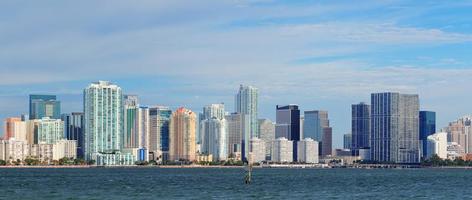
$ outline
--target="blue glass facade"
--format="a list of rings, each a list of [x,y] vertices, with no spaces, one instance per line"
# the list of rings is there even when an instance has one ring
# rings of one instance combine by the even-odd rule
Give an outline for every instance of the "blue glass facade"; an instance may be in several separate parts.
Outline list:
[[[60,101],[57,101],[55,95],[30,95],[29,102],[29,115],[30,119],[41,119],[44,117],[48,117],[52,119],[60,119],[61,117]]]
[[[284,137],[293,142],[293,159],[294,161],[298,160],[297,153],[297,145],[300,140],[300,111],[297,105],[278,106],[277,104],[276,111],[276,138]]]
[[[84,114],[80,112],[74,112],[70,114],[63,114],[61,117],[62,121],[64,121],[64,137],[68,140],[76,140],[77,142],[77,157],[79,158],[83,158],[84,156],[84,152],[83,148],[84,142]]]
[[[351,141],[353,155],[357,156],[360,149],[368,149],[370,146],[370,105],[363,103],[353,104],[352,107],[352,124],[351,122],[352,127],[351,132],[352,130],[352,143]]]
[[[421,141],[422,145],[422,157],[424,157],[428,154],[426,152],[427,150],[427,137],[430,135],[434,134],[436,131],[436,113],[431,111],[420,111],[419,116],[420,123],[419,124],[419,140]]]

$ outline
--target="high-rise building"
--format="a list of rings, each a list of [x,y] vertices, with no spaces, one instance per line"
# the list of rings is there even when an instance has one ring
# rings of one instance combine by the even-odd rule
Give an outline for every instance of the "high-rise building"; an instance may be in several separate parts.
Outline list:
[[[249,124],[250,130],[249,128],[250,137],[259,137],[257,121],[258,119],[258,89],[254,87],[250,86],[246,86],[240,85],[240,87],[238,93],[235,98],[235,109],[237,113],[240,113],[248,116]]]
[[[303,130],[304,126],[304,115],[301,115],[300,118],[300,138],[302,139],[304,138],[304,134],[303,134],[304,132],[304,128]]]
[[[293,145],[294,141],[291,141],[286,138],[282,137],[275,139],[273,143],[273,148],[271,157],[271,161],[281,163],[289,163],[294,161],[293,158]]]
[[[370,145],[370,129],[371,131],[370,122],[370,105],[360,102],[362,103],[352,105],[352,121],[351,125],[352,137],[352,152],[354,156],[359,156],[359,149],[369,149]]]
[[[136,118],[138,138],[138,148],[140,149],[144,149],[146,153],[148,151],[151,144],[150,135],[150,119],[149,108],[145,106],[139,106],[137,109],[137,116]],[[145,155],[145,159],[143,160],[148,160],[149,155]]]
[[[64,123],[64,135],[66,140],[76,140],[77,142],[77,154],[76,152],[77,157],[82,158],[83,158],[84,154],[83,148],[84,144],[84,113],[80,112],[73,112],[70,114],[63,114],[61,118]]]
[[[307,138],[302,140],[298,141],[298,162],[305,163],[319,163],[319,156],[318,149],[319,151],[318,142],[310,138]]]
[[[447,145],[448,147],[447,138],[447,133],[443,132],[439,132],[441,133],[436,133],[428,136],[427,139],[427,144],[426,149],[427,155],[425,157],[430,158],[434,155],[438,155],[439,157],[443,159],[447,159]]]
[[[383,162],[406,163],[417,163],[420,161],[419,134],[419,97],[415,94],[404,94],[388,92],[386,93],[373,93],[371,96],[371,143],[370,147],[371,151],[371,159],[374,161]]]
[[[64,124],[62,120],[60,119],[51,119],[47,117],[45,117],[41,119],[35,119],[30,122],[33,123],[34,129],[34,144],[54,144],[59,140],[65,139],[64,138]]]
[[[183,108],[179,108],[173,113],[170,121],[169,150],[169,155],[171,160],[185,160],[192,161],[196,160],[197,149],[196,146],[196,114],[190,110]]]
[[[138,107],[139,106],[139,102],[138,97],[139,96],[135,95],[124,94],[123,97],[123,104],[125,107],[128,106]]]
[[[250,134],[249,118],[248,115],[244,115],[239,113],[232,113],[226,116],[225,118],[227,122],[228,142],[228,153],[229,157],[240,159],[243,159],[243,157],[247,157],[249,152],[249,145],[245,145],[247,140],[249,142]]]
[[[265,148],[266,160],[270,160],[271,150],[272,147],[271,146],[274,139],[275,141],[275,123],[268,119],[259,119],[258,123],[259,125],[259,131],[260,139],[264,141],[265,143]]]
[[[26,122],[21,120],[21,118],[13,117],[9,117],[11,118],[6,118],[4,124],[4,140],[9,140],[10,138],[14,138],[18,141],[26,141],[27,139],[27,124]]]
[[[213,161],[222,160],[226,160],[228,156],[228,136],[226,126],[227,124],[225,118],[224,104],[211,104],[203,107],[203,113],[201,116],[200,128],[201,140],[200,138],[201,151],[200,153],[207,155],[212,155]]]
[[[459,145],[454,147],[460,147],[464,153],[472,153],[472,117],[470,116],[465,116],[460,118],[459,119],[449,123],[448,126],[443,129],[443,132],[447,132],[448,142],[452,142],[457,144]]]
[[[151,107],[149,110],[150,118],[150,140],[152,141],[150,145],[149,151],[154,154],[154,161],[161,157],[163,161],[168,159],[169,145],[169,130],[170,120],[172,113],[172,109],[171,111],[168,107],[159,106],[155,107]]]
[[[138,115],[139,110],[138,97],[135,95],[123,95],[123,108],[124,120],[123,124],[124,128],[123,147],[126,148],[139,148],[139,142]]]
[[[88,87],[84,89],[84,117],[85,121],[84,140],[84,144],[85,160],[95,160],[97,165],[127,165],[134,164],[136,158],[130,154],[122,154],[123,142],[123,99],[122,91],[119,86],[106,81],[98,81],[100,82],[91,83]]]
[[[344,134],[343,137],[343,142],[344,140],[343,145],[344,149],[348,149],[351,150],[352,146],[352,134],[350,133],[346,134]]]
[[[265,142],[262,140],[258,138],[255,137],[250,140],[249,144],[251,152],[249,158],[249,162],[256,163],[258,163],[264,161],[266,157],[265,152]]]
[[[298,109],[298,105],[292,105],[282,106],[276,105],[276,127],[275,138],[286,138],[291,141],[295,141],[292,143],[293,148],[292,152],[293,152],[293,160],[297,161],[297,143],[300,139],[300,110]]]
[[[420,149],[421,148],[422,149],[422,153],[421,157],[426,157],[428,140],[427,141],[428,136],[433,134],[436,133],[436,113],[431,111],[420,111],[419,116],[419,139],[421,143]]]
[[[29,111],[30,111],[29,115],[30,119],[41,119],[45,117],[48,117],[52,119],[60,119],[61,115],[60,101],[56,100],[56,96],[54,95],[38,95],[34,94],[36,95],[30,95],[29,98]]]
[[[304,138],[311,138],[319,142],[319,154],[322,156],[332,155],[332,129],[329,124],[328,113],[327,111],[311,110],[313,111],[304,111]]]

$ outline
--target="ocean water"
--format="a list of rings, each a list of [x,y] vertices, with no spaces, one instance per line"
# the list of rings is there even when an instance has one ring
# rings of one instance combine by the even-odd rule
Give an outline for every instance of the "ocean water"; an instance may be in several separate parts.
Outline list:
[[[0,169],[0,199],[472,199],[472,170],[460,169],[253,169],[253,182],[249,186],[243,183],[245,173],[244,169],[213,168],[197,169],[125,168],[56,169]]]

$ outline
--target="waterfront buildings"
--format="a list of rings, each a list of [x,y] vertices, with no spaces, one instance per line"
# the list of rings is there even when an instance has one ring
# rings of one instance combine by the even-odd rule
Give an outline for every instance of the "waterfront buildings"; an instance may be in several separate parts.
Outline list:
[[[389,92],[385,93],[373,93],[371,96],[371,151],[371,159],[375,161],[382,162],[407,163],[416,163],[420,162],[419,147],[419,97],[415,94],[404,94]]]
[[[461,145],[456,142],[448,142],[447,149],[447,158],[451,160],[453,160],[457,158],[462,158],[464,154],[465,154],[464,149]]]
[[[85,121],[84,140],[85,146],[84,144],[85,159],[89,161],[94,159],[98,165],[125,165],[134,164],[135,158],[130,154],[122,154],[121,152],[123,145],[122,136],[123,138],[123,97],[121,87],[106,81],[98,81],[100,82],[91,83],[88,87],[84,89],[84,117]]]
[[[251,139],[249,144],[251,152],[249,162],[258,163],[263,161],[266,159],[265,142],[262,140],[258,138],[255,137]]]
[[[344,134],[343,137],[343,145],[344,149],[350,149],[351,151],[352,145],[352,134],[350,133],[346,134]]]
[[[275,139],[272,145],[273,146],[271,158],[272,158],[271,161],[279,163],[289,163],[293,162],[293,145],[294,141],[288,140],[287,138],[281,137],[276,139]]]
[[[328,113],[327,111],[312,110],[314,111],[304,111],[304,138],[311,138],[319,142],[319,147],[320,149],[319,154],[322,156],[327,156],[332,154],[332,129],[329,124]]]
[[[48,117],[52,119],[60,119],[61,112],[60,101],[56,100],[56,96],[54,95],[44,95],[34,94],[29,96],[29,119],[41,119],[45,117]]]
[[[80,112],[73,112],[69,114],[63,114],[61,117],[63,121],[64,125],[64,135],[66,140],[76,140],[77,142],[77,154],[76,152],[77,157],[82,158],[83,158],[84,154],[83,148],[84,144],[84,113]]]
[[[462,150],[460,152],[468,153],[472,153],[472,120],[471,116],[464,116],[452,122],[450,122],[448,126],[443,129],[444,132],[447,132],[448,136],[448,142],[450,142],[457,143]]]
[[[161,106],[157,106],[149,108],[150,122],[150,140],[153,141],[150,146],[149,149],[153,156],[152,160],[158,160],[159,157],[161,157],[163,161],[168,159],[169,147],[169,135],[170,129],[169,131],[170,119],[172,114],[172,110],[167,107]]]
[[[428,136],[427,138],[426,153],[427,151],[426,158],[430,158],[434,155],[438,155],[439,157],[443,159],[447,159],[447,149],[448,145],[447,140],[447,133],[443,132],[439,132],[441,133],[436,133]]]
[[[214,161],[221,160],[226,160],[228,156],[228,142],[227,123],[225,117],[224,104],[211,104],[204,107],[202,117],[200,122],[201,146],[201,153],[207,155],[211,154]]]
[[[297,146],[298,148],[298,162],[305,163],[319,163],[319,154],[318,149],[319,151],[319,146],[318,142],[310,138],[306,138],[299,141]]]
[[[195,161],[197,152],[196,143],[196,114],[190,110],[182,107],[176,110],[172,115],[170,122],[169,148],[169,152],[170,160],[182,160]]]
[[[0,140],[0,160],[10,161],[23,160],[29,155],[29,147],[26,141],[17,140],[13,138],[12,138],[8,140]]]
[[[272,147],[271,145],[273,141],[274,139],[275,141],[275,123],[268,119],[259,119],[258,121],[259,127],[259,131],[260,139],[264,141],[265,142],[265,146],[266,160],[270,160],[271,151]]]
[[[370,121],[371,120],[370,115],[371,107],[363,102],[352,105],[352,119],[351,126],[352,138],[351,149],[354,156],[359,156],[359,149],[370,149],[370,134],[371,130]]]
[[[239,91],[238,92],[235,97],[235,109],[237,113],[241,113],[243,115],[247,115],[248,120],[249,122],[249,126],[248,124],[250,136],[247,141],[249,141],[250,138],[255,137],[259,137],[257,121],[258,119],[258,89],[252,86],[248,86],[240,85]]]
[[[428,136],[432,135],[432,134],[436,133],[436,113],[431,111],[420,111],[419,116],[419,138],[421,145],[422,153],[421,157],[425,157],[427,156],[427,152]]]
[[[285,138],[291,141],[295,141],[292,144],[293,148],[292,152],[293,152],[293,160],[297,161],[297,143],[300,139],[300,110],[298,109],[298,105],[292,105],[282,106],[276,105],[276,121],[275,138]]]

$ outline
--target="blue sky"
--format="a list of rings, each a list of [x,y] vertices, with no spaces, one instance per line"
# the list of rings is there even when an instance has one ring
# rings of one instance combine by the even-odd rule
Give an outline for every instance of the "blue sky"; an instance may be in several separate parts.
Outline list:
[[[472,1],[364,1],[353,3],[349,1],[278,1],[274,0],[182,1],[109,1],[0,1],[0,118],[28,113],[28,94],[35,93],[58,94],[64,112],[82,111],[82,89],[92,81],[109,80],[121,86],[126,93],[139,95],[143,104],[152,105],[185,106],[199,112],[204,104],[225,102],[228,111],[233,111],[233,99],[240,83],[254,85],[260,89],[260,117],[275,119],[275,105],[280,104],[297,103],[302,110],[319,109],[328,110],[334,131],[334,142],[337,147],[342,146],[342,134],[350,132],[350,104],[362,101],[369,102],[370,92],[393,91],[420,94],[421,109],[438,111],[438,128],[463,115],[472,113],[470,85],[472,74]]]

